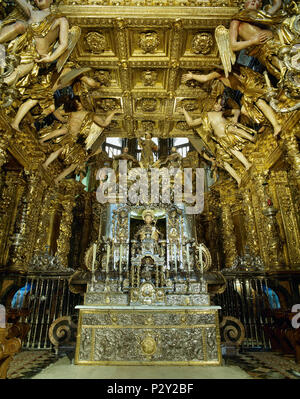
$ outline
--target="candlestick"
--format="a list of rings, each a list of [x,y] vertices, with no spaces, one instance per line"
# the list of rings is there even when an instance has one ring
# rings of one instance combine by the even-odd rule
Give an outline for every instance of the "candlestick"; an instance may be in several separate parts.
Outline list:
[[[122,264],[123,248],[123,244],[120,244],[119,259],[119,272],[120,276],[122,272]]]
[[[266,83],[268,87],[269,88],[273,87],[271,85],[271,83],[268,76],[267,71],[263,71],[265,72],[263,73],[266,81]]]
[[[92,268],[92,273],[94,273],[95,266],[96,254],[97,249],[97,245],[95,242],[93,245],[93,253]]]
[[[202,246],[200,243],[199,250],[199,257],[200,261],[201,273],[203,276],[203,266],[202,251]]]
[[[106,272],[108,275],[109,270],[109,266],[110,250],[110,245],[108,241],[107,243],[107,252],[106,259],[107,257],[106,262]]]
[[[173,245],[174,253],[174,270],[177,277],[177,251],[176,244]]]
[[[187,264],[188,273],[190,273],[190,258],[189,249],[190,245],[191,244],[187,243],[186,248]]]

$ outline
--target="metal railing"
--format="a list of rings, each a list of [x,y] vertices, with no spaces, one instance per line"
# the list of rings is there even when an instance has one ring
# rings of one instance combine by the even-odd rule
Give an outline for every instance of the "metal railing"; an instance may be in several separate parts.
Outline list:
[[[26,278],[24,297],[18,302],[18,298],[13,308],[22,308],[30,310],[29,315],[24,317],[21,321],[30,324],[30,330],[23,344],[23,348],[32,349],[50,349],[52,345],[49,339],[48,332],[53,321],[60,317],[74,314],[75,306],[82,302],[82,297],[78,294],[74,294],[69,291],[68,284],[68,277],[64,276],[35,276]]]
[[[240,320],[245,329],[245,339],[242,345],[243,349],[254,349],[256,348],[267,349],[271,348],[269,339],[266,336],[264,329],[266,325],[270,326],[275,323],[272,316],[270,310],[281,307],[278,296],[274,290],[270,288],[272,281],[264,276],[241,276],[226,276],[227,284],[226,290],[221,294],[215,295],[213,299],[214,304],[222,307],[221,311],[223,316],[232,316]]]

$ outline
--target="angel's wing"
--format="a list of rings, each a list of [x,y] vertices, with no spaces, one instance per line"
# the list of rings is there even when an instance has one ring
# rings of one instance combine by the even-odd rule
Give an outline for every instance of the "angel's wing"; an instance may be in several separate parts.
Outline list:
[[[229,30],[222,25],[219,25],[215,30],[215,37],[219,51],[220,56],[224,69],[225,75],[227,78],[232,69],[232,65],[234,65],[236,58],[235,54],[232,49],[230,44],[229,31]]]
[[[86,150],[92,149],[91,148],[103,131],[104,129],[99,126],[95,123],[94,122],[91,126],[89,134],[86,139],[85,142],[85,146]]]
[[[60,72],[68,59],[79,39],[81,33],[81,29],[77,26],[73,26],[69,31],[68,40],[68,46],[65,52],[58,58],[56,67],[58,72]]]

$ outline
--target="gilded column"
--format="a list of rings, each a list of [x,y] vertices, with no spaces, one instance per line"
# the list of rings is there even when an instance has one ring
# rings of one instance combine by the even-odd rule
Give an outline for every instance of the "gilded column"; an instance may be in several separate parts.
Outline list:
[[[225,254],[225,267],[231,267],[236,257],[237,257],[236,240],[234,228],[230,206],[231,205],[224,201],[221,202],[222,209],[222,213],[223,235],[223,246]]]
[[[21,199],[25,190],[26,182],[23,176],[23,171],[7,171],[5,179],[5,186],[2,193],[0,204],[0,211],[1,215],[0,226],[0,265],[4,266],[7,264],[9,251],[11,243],[10,239],[13,233],[16,219],[18,212],[18,208],[20,210]]]
[[[283,133],[282,134],[283,143],[283,147],[286,153],[287,157],[288,160],[297,177],[300,178],[300,155],[298,142],[296,136],[300,137],[300,128],[299,121],[297,125],[293,128],[285,129]]]
[[[103,210],[108,206],[107,204],[103,206],[103,205],[99,203],[95,197],[92,200],[92,226],[91,237],[90,242],[93,242],[99,239],[99,234],[101,235],[102,226],[106,221],[106,211],[104,214]]]
[[[258,236],[255,220],[255,215],[252,201],[252,197],[249,189],[246,188],[241,191],[243,200],[243,205],[245,221],[245,226],[247,241],[247,245],[250,250],[250,252],[256,255],[260,255],[259,241]]]
[[[270,181],[270,190],[272,190],[275,205],[279,210],[280,222],[285,238],[286,247],[287,253],[286,260],[292,269],[300,269],[300,241],[297,217],[297,211],[294,204],[289,184],[288,175],[286,171],[280,171],[272,173]]]
[[[33,254],[40,211],[43,192],[45,187],[38,172],[34,172],[29,175],[27,189],[23,198],[23,205],[24,203],[20,225],[14,237],[14,242],[15,248],[12,255],[10,270],[22,273],[26,273],[30,261]]]
[[[92,212],[91,195],[93,195],[93,193],[84,192],[84,204],[83,221],[83,225],[81,234],[80,251],[80,263],[81,265],[84,261],[84,255],[90,241],[90,237],[92,216]]]
[[[255,217],[258,233],[261,253],[266,270],[277,270],[281,268],[283,264],[282,253],[282,243],[280,238],[276,216],[277,210],[272,205],[272,201],[266,189],[266,173],[264,170],[254,169],[252,172],[252,179],[253,183],[252,192],[253,203],[255,211]]]
[[[57,248],[56,255],[63,267],[68,268],[68,256],[70,249],[70,241],[72,233],[73,209],[76,203],[75,201],[76,187],[76,181],[72,180],[67,180],[63,182],[65,186],[65,192],[62,198],[61,204],[62,206],[62,215],[60,223],[59,232],[59,236],[57,242]]]
[[[50,248],[49,236],[51,233],[51,222],[58,203],[57,200],[55,203],[55,193],[52,188],[48,187],[45,192],[42,203],[42,207],[40,213],[39,222],[37,232],[37,237],[35,246],[34,251],[36,255],[40,254],[40,253],[44,252],[47,244]]]

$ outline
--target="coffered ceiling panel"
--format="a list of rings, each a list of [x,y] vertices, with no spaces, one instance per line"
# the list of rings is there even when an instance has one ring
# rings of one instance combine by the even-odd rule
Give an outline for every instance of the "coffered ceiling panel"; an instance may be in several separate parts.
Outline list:
[[[90,75],[96,74],[102,86],[91,93],[89,103],[98,112],[104,114],[115,107],[120,108],[121,113],[116,116],[117,121],[106,130],[107,134],[115,136],[120,135],[131,138],[150,130],[154,136],[163,137],[193,135],[193,131],[185,123],[182,113],[177,109],[183,105],[195,116],[199,115],[204,104],[208,104],[210,86],[206,87],[193,81],[183,84],[181,82],[182,75],[188,71],[207,72],[220,62],[214,35],[214,28],[222,23],[228,26],[231,17],[238,8],[219,7],[209,8],[209,1],[198,7],[191,5],[184,7],[185,2],[173,1],[178,6],[170,6],[170,2],[162,0],[154,4],[154,0],[130,0],[131,7],[127,5],[129,0],[106,0],[100,4],[101,0],[78,2],[71,0],[62,0],[60,11],[67,16],[71,26],[76,25],[81,27],[81,36],[72,56],[74,61],[83,66],[91,66],[93,70]],[[164,2],[166,7],[161,6]]]

